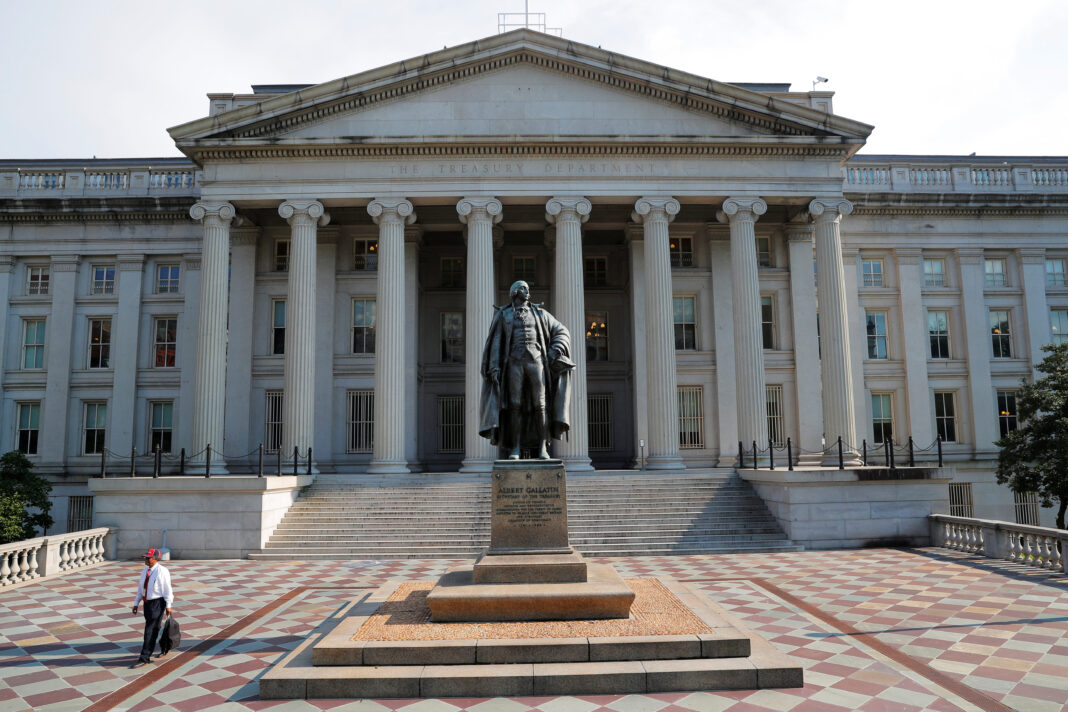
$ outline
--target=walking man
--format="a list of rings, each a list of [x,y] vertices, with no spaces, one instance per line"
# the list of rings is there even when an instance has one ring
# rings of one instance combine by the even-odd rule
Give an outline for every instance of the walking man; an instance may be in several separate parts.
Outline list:
[[[143,643],[138,660],[129,667],[134,668],[142,667],[150,662],[157,643],[164,614],[171,615],[171,607],[174,599],[169,571],[158,563],[162,555],[159,549],[148,549],[143,557],[146,568],[143,575],[139,576],[137,595],[133,609],[134,614],[138,613],[141,602],[144,601],[144,609],[145,627]]]

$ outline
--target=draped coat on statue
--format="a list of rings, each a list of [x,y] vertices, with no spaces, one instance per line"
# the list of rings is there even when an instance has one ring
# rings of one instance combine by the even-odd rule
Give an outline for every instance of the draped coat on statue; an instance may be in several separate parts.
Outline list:
[[[480,403],[480,419],[479,434],[495,445],[512,441],[503,430],[508,427],[508,420],[500,415],[508,405],[507,365],[511,347],[512,328],[514,317],[514,306],[508,305],[497,309],[491,324],[482,355],[481,370],[483,381]],[[529,306],[534,317],[538,343],[541,348],[549,436],[559,440],[569,429],[570,375],[575,366],[571,358],[570,336],[568,330],[548,312],[531,302]],[[524,447],[536,446],[537,433],[529,426],[520,440]],[[496,368],[499,373],[498,383],[493,382],[492,373]],[[524,398],[523,409],[529,411],[530,406]],[[531,426],[533,420],[528,418],[523,421]],[[554,360],[550,356],[554,351],[558,355]]]

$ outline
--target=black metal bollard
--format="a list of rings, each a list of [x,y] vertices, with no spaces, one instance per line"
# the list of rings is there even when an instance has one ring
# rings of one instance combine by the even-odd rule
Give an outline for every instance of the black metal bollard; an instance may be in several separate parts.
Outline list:
[[[136,456],[137,452],[135,446],[131,448],[131,458],[129,476],[132,477],[136,477]]]
[[[843,444],[841,436],[838,436],[837,441],[838,451],[839,469],[844,470]]]
[[[894,449],[893,440],[892,436],[888,438],[889,448],[889,456],[890,462],[889,467],[892,469],[896,469],[895,460],[895,454]]]
[[[308,451],[307,466],[307,474],[310,475],[312,474],[312,449],[309,445]]]
[[[915,467],[914,454],[914,446],[913,437],[910,435],[908,438],[909,467]]]
[[[864,466],[868,466],[867,445],[866,437],[862,442],[862,463]]]
[[[277,463],[276,472],[276,476],[282,476],[282,455],[280,447],[276,451],[276,459]]]
[[[787,448],[788,470],[792,471],[794,468],[794,464],[792,450],[792,440],[789,436],[787,439]]]
[[[774,448],[772,440],[769,438],[769,467],[770,471],[775,469],[774,458]]]
[[[263,445],[261,442],[258,447],[258,477],[264,477],[264,454]]]
[[[160,474],[161,464],[161,448],[159,444],[157,444],[154,455],[153,468],[153,478],[159,478]]]
[[[102,479],[106,478],[106,450],[101,450],[100,476]]]
[[[293,476],[298,476],[298,461],[299,453],[298,446],[294,446],[293,455]]]
[[[744,447],[742,441],[738,441],[738,467],[744,467]]]
[[[752,443],[753,451],[753,469],[755,470],[759,469],[758,464],[758,460],[757,445],[755,439]]]
[[[888,446],[889,439],[884,436],[884,452],[885,466],[888,467],[890,466],[890,461],[889,444]]]
[[[203,476],[206,478],[210,478],[211,454],[211,447],[210,443],[206,445],[206,448],[205,475]]]
[[[186,452],[184,446],[180,451],[179,474],[184,476],[185,472]]]
[[[943,456],[942,439],[939,434],[937,437],[937,444],[938,464],[939,468],[943,466]]]

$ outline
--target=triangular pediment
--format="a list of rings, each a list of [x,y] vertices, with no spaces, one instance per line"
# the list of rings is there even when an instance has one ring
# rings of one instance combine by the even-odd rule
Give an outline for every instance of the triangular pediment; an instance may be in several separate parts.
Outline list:
[[[862,144],[872,127],[775,97],[531,31],[520,30],[281,95],[169,129],[178,146],[195,158],[199,147],[313,144],[353,144],[422,141],[455,142],[515,140],[733,142],[746,140]]]

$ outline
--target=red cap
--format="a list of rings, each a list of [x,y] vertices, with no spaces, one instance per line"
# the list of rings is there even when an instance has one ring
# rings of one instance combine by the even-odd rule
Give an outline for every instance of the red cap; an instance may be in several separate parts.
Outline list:
[[[158,560],[162,558],[162,555],[159,549],[151,548],[143,555],[142,559],[143,558],[153,558]]]

